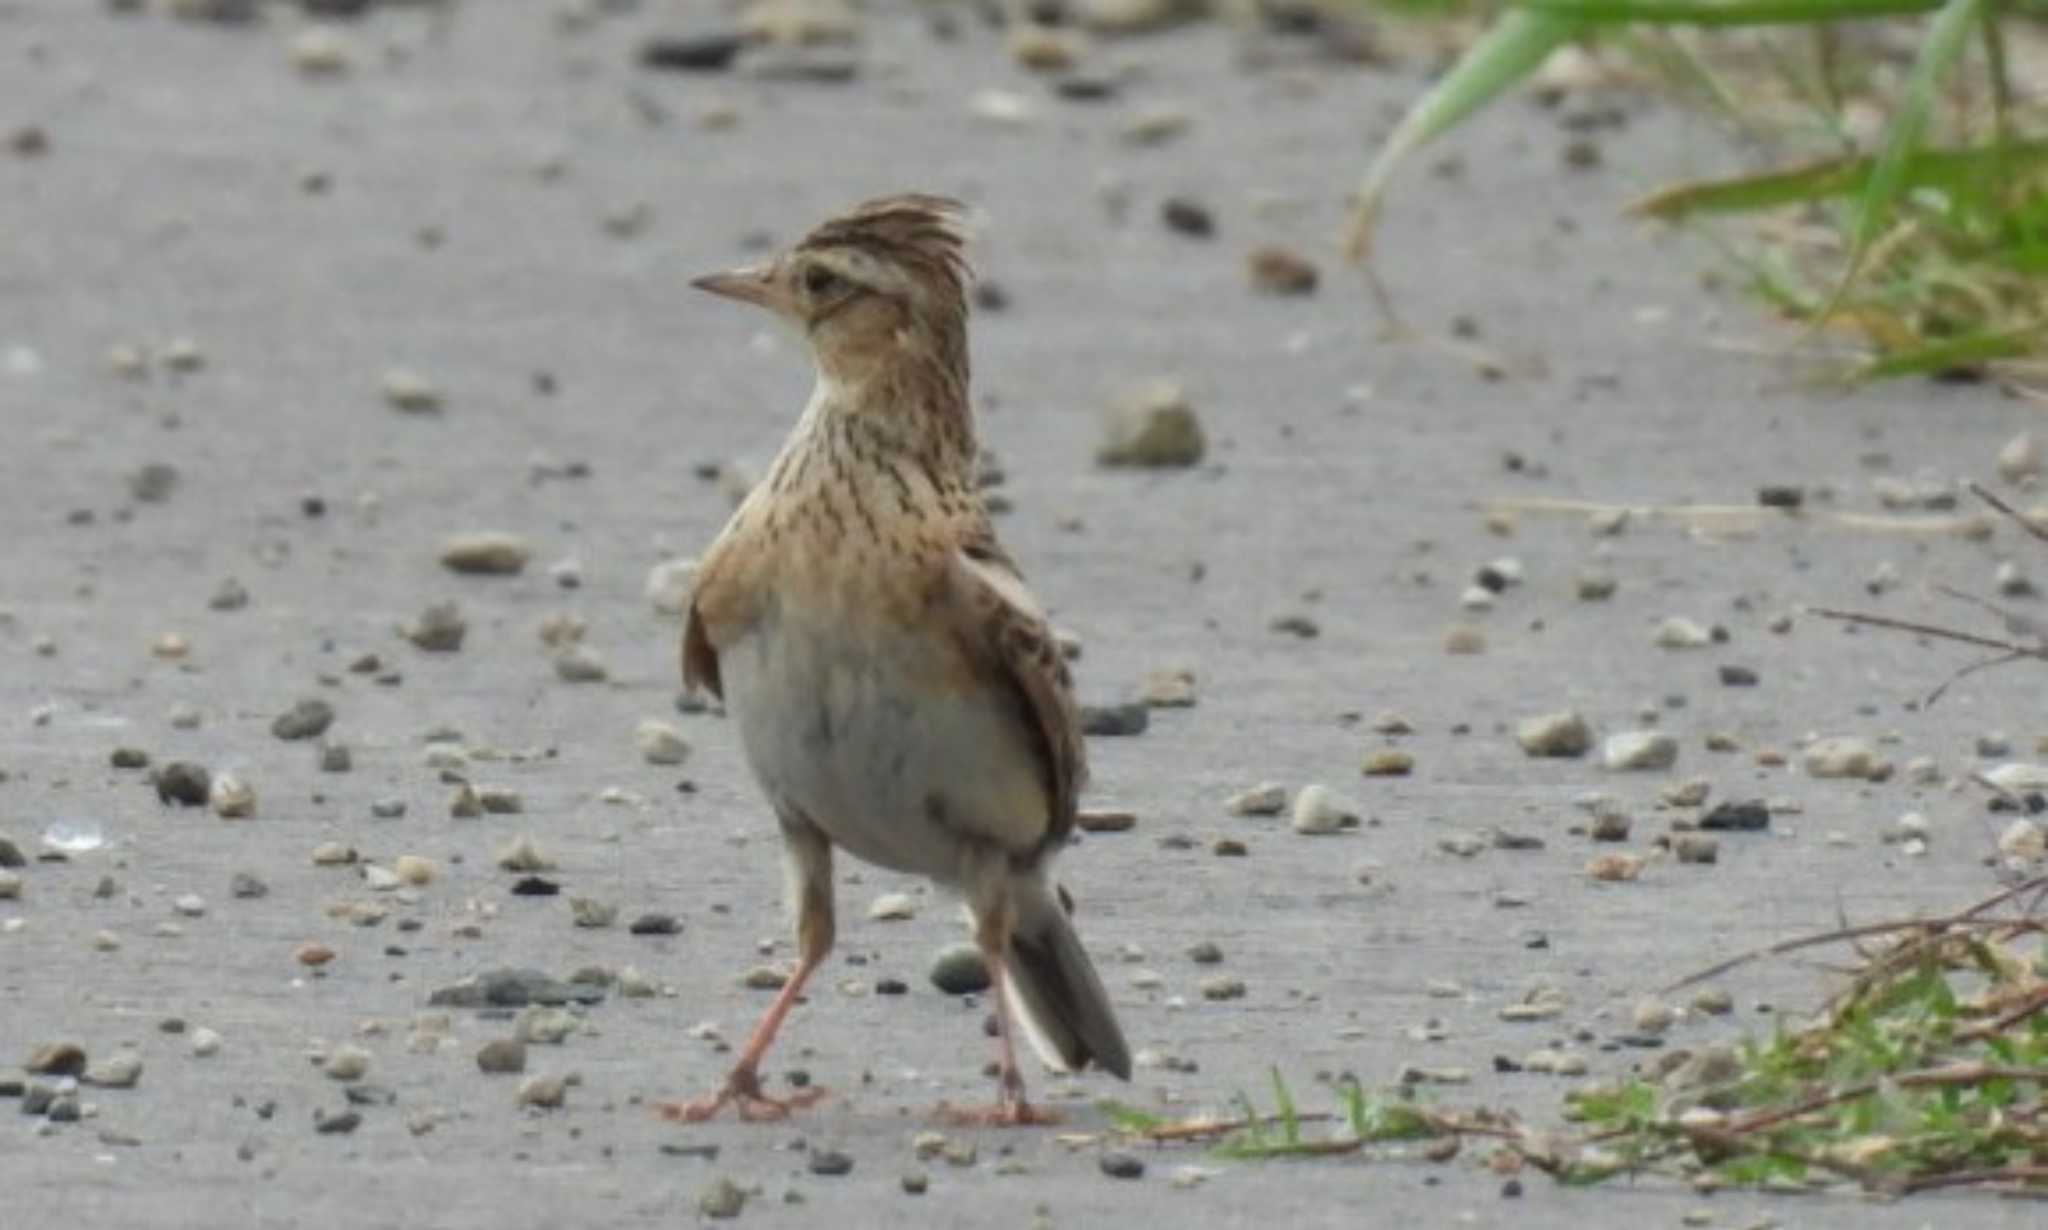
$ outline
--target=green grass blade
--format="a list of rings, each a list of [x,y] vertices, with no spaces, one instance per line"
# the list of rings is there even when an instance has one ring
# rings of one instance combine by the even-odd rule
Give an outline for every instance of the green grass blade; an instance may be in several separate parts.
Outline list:
[[[1867,157],[1832,159],[1775,172],[1718,180],[1682,184],[1663,189],[1629,206],[1628,213],[1667,221],[1682,221],[1693,215],[1752,211],[1815,201],[1862,192],[1870,185],[1877,158]],[[1905,161],[1897,192],[1925,184],[1951,183],[1979,172],[2013,172],[2048,160],[2048,140],[1999,147],[1994,145],[1955,150],[1911,152]]]
[[[1748,26],[1870,19],[1936,11],[1944,0],[1512,0],[1521,9],[1598,24],[1639,24],[1710,26]]]
[[[1871,380],[1908,375],[1926,375],[1972,366],[1999,359],[2023,357],[2037,348],[2048,335],[2048,323],[2037,323],[2022,328],[1974,333],[1883,356],[1859,366],[1854,373],[1856,379]]]
[[[1346,245],[1347,256],[1361,262],[1369,255],[1372,228],[1388,182],[1398,165],[1416,149],[1451,128],[1536,69],[1554,49],[1590,28],[1587,22],[1574,18],[1519,8],[1507,12],[1411,107],[1370,165],[1358,191]]]
[[[1886,226],[1892,207],[1905,186],[1907,171],[1928,124],[1938,88],[1960,58],[1973,25],[1984,19],[1988,0],[1948,0],[1930,24],[1897,109],[1888,126],[1885,138],[1860,198],[1849,238],[1849,257],[1842,277],[1815,323],[1823,322],[1831,315],[1857,277],[1871,244]]]

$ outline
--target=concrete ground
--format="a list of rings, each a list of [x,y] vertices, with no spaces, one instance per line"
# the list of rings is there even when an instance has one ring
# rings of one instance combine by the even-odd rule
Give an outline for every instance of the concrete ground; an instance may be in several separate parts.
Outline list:
[[[60,1038],[145,1062],[134,1090],[89,1090],[82,1124],[0,1117],[0,1203],[9,1225],[514,1227],[677,1224],[720,1176],[751,1190],[746,1224],[1111,1225],[1669,1225],[1865,1227],[2038,1225],[2033,1207],[1965,1193],[1881,1206],[1850,1196],[1693,1195],[1663,1180],[1579,1192],[1528,1174],[1516,1199],[1476,1159],[1229,1164],[1192,1149],[1148,1150],[1138,1182],[1100,1173],[1100,1095],[1175,1114],[1222,1108],[1278,1066],[1314,1108],[1319,1073],[1390,1084],[1405,1065],[1472,1073],[1434,1098],[1554,1121],[1567,1080],[1493,1071],[1493,1061],[1566,1041],[1609,1076],[1645,1053],[1605,1049],[1642,995],[1734,951],[1851,920],[1947,910],[1988,893],[1996,818],[1973,788],[1812,780],[1795,767],[1809,733],[1890,737],[1883,754],[1967,771],[1978,735],[2007,731],[2024,759],[2043,727],[2035,675],[1985,672],[1920,708],[1964,653],[1778,613],[1817,603],[1964,622],[1931,584],[1988,592],[1994,563],[2030,545],[1866,532],[1813,515],[1716,535],[1647,520],[1597,539],[1579,516],[1524,515],[1500,537],[1475,506],[1494,496],[1751,503],[1762,484],[1797,483],[1842,511],[1877,512],[1872,476],[1988,477],[1997,448],[2041,413],[1988,387],[1903,382],[1846,395],[1813,389],[1756,303],[1700,286],[1711,253],[1617,216],[1646,187],[1731,164],[1722,134],[1659,103],[1625,95],[1596,169],[1568,168],[1557,114],[1511,99],[1445,144],[1462,173],[1413,168],[1385,218],[1377,266],[1408,322],[1440,339],[1463,317],[1510,371],[1490,380],[1449,346],[1384,339],[1371,299],[1334,256],[1344,190],[1430,65],[1364,69],[1307,58],[1248,68],[1245,37],[1212,25],[1095,48],[1095,67],[1132,66],[1114,101],[1059,100],[970,15],[941,43],[912,8],[873,5],[853,81],[649,73],[634,58],[647,33],[720,21],[697,6],[648,4],[568,30],[551,2],[395,9],[340,27],[348,69],[319,79],[293,67],[294,21],[225,28],[72,0],[0,0],[0,130],[40,129],[48,149],[0,156],[0,832],[33,856],[52,822],[98,825],[105,848],[23,868],[22,896],[0,904],[0,1057]],[[911,187],[961,195],[981,213],[978,262],[1009,303],[976,319],[977,400],[1013,506],[1000,528],[1061,625],[1081,637],[1084,699],[1128,698],[1155,669],[1193,670],[1201,698],[1134,738],[1094,740],[1094,803],[1136,811],[1134,830],[1088,837],[1061,865],[1142,1067],[1134,1083],[1041,1077],[1070,1133],[945,1129],[933,1107],[985,1097],[983,1006],[932,990],[924,967],[959,931],[954,909],[907,880],[842,863],[842,947],[770,1066],[803,1069],[837,1096],[784,1126],[664,1124],[647,1103],[710,1088],[729,1061],[698,1024],[737,1040],[767,1000],[740,975],[786,955],[773,831],[719,718],[675,713],[677,628],[642,593],[649,566],[707,543],[731,505],[708,462],[760,471],[809,385],[798,342],[685,284],[862,197]],[[561,1047],[531,1047],[528,1073],[578,1075],[562,1109],[529,1111],[471,1056],[511,1022],[454,1010],[445,1044],[410,1045],[431,991],[484,969],[637,968],[667,993],[605,999]],[[1728,834],[1713,867],[1653,860],[1635,884],[1592,882],[1578,796],[1609,790],[1636,815],[1635,852],[1668,826],[1657,791],[1690,776],[1785,805],[1768,835]],[[1183,382],[1210,435],[1196,470],[1141,474],[1095,467],[1098,410],[1118,388],[1162,374]],[[1512,723],[1570,706],[1606,733],[1654,719],[1683,745],[1668,774],[1524,757]],[[1717,1042],[1819,1001],[1826,977],[1785,962],[1727,976],[1734,1017],[1681,1020],[1668,1045]],[[259,794],[248,822],[160,806],[143,773],[108,767],[121,745],[241,774]],[[1225,812],[1229,795],[1262,781],[1327,784],[1356,802],[1366,824],[1331,838]],[[476,782],[521,790],[525,813],[453,820],[423,736],[458,731]],[[538,555],[518,578],[456,577],[436,562],[445,535],[487,528],[524,534]],[[435,860],[438,879],[397,899],[311,857],[322,842]],[[315,1132],[346,1098],[308,1059],[345,1042],[369,1051],[372,1096],[352,1134]],[[1278,300],[1247,289],[1245,253],[1270,240],[1323,264],[1315,296]],[[560,681],[535,632],[554,613],[581,616],[610,681]],[[330,700],[350,773],[268,729],[296,699]],[[514,897],[493,852],[523,833],[551,854],[562,897]],[[679,916],[675,937],[571,926],[569,895]],[[451,598],[472,624],[460,654],[422,654],[393,628]],[[1528,578],[1480,616],[1458,608],[1473,570],[1511,554]],[[123,378],[107,354],[190,338],[202,365]],[[695,750],[681,769],[645,764],[632,737],[644,718],[675,720]],[[439,415],[394,412],[379,385],[405,367],[444,392]],[[1651,632],[1672,614],[1726,628],[1725,645],[1665,651]],[[1170,104],[1192,124],[1156,148],[1119,139],[1134,115]],[[1562,1017],[1515,1025],[1498,1011],[1541,982],[1566,993]],[[1446,853],[1443,841],[1500,827],[1544,839],[1543,849]],[[1217,234],[1191,239],[1158,222],[1169,195],[1204,202]],[[892,889],[922,894],[914,922],[867,922],[868,901]],[[978,117],[971,100],[992,88],[1029,100],[1023,125]],[[1411,777],[1362,779],[1364,755],[1389,744],[1414,754]],[[1879,839],[1908,810],[1932,824],[1924,858]],[[150,462],[176,467],[168,499],[137,501],[129,480]],[[1572,578],[1596,563],[1619,581],[1608,602],[1577,601]],[[937,1129],[970,1164],[915,1156],[913,1138]],[[1447,627],[1479,624],[1485,653],[1446,655]],[[1210,1002],[1197,988],[1214,973],[1242,978],[1244,998]],[[317,978],[293,959],[309,940],[336,953]],[[811,1174],[812,1150],[847,1153],[849,1175]],[[329,909],[369,901],[390,917],[356,926]],[[209,607],[227,577],[248,590],[245,610]],[[1415,727],[1398,739],[1368,729],[1387,710]],[[266,897],[231,896],[237,870],[267,882]],[[1272,631],[1289,614],[1314,620],[1313,640]],[[1757,687],[1722,687],[1721,666],[1752,667]],[[1865,582],[1889,563],[1902,584],[1874,597]],[[189,1054],[198,1028],[222,1035],[217,1056]],[[402,682],[347,671],[366,652]]]

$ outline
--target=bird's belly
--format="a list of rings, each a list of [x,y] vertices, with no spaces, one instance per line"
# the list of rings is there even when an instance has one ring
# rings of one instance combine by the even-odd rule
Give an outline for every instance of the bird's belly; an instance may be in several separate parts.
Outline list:
[[[799,812],[847,851],[873,864],[954,882],[964,876],[963,858],[990,844],[1021,854],[1036,848],[1047,828],[1048,806],[1042,772],[1016,701],[965,677],[932,640],[904,631],[847,635],[842,626],[769,619],[720,654],[726,698],[752,771],[772,799]]]

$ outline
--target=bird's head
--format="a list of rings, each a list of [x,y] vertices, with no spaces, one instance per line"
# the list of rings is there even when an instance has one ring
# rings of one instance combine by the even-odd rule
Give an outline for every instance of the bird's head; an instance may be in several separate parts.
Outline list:
[[[962,253],[961,204],[946,198],[912,194],[869,201],[816,227],[792,248],[766,263],[696,278],[692,285],[719,295],[764,307],[802,329],[822,371],[846,379],[897,356],[925,358],[965,372],[966,282],[971,275]]]

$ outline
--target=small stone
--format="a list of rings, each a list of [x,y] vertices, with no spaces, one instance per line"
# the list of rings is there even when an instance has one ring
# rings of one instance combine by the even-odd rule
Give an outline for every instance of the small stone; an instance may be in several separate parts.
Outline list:
[[[609,677],[608,667],[602,657],[589,647],[580,644],[571,646],[554,657],[555,674],[565,682],[576,684],[602,682]]]
[[[674,915],[663,913],[645,913],[636,917],[629,925],[629,933],[635,935],[673,935],[681,932],[681,924]]]
[[[1595,814],[1588,832],[1594,841],[1616,842],[1626,840],[1632,828],[1632,817],[1617,808],[1601,808]]]
[[[488,1074],[514,1074],[524,1072],[526,1065],[526,1043],[516,1038],[502,1038],[485,1042],[477,1051],[475,1057],[479,1071]]]
[[[1143,701],[1106,705],[1081,705],[1080,717],[1083,734],[1094,737],[1128,737],[1142,734],[1149,727],[1149,709]]]
[[[572,897],[569,902],[573,926],[589,929],[604,929],[614,925],[618,912],[618,905],[584,897]]]
[[[578,1026],[579,1020],[572,1012],[559,1008],[536,1005],[523,1010],[515,1024],[515,1038],[526,1043],[549,1045],[560,1045]]]
[[[1994,587],[2003,597],[2028,597],[2036,594],[2036,588],[2031,579],[2016,561],[2009,560],[1998,563],[1994,572]]]
[[[1996,468],[2001,478],[2008,483],[2018,485],[2039,477],[2043,469],[2043,456],[2041,447],[2031,432],[2022,432],[2003,445],[1996,456]]]
[[[1244,998],[1248,990],[1243,979],[1228,975],[1214,975],[1203,979],[1199,982],[1199,990],[1204,999],[1212,1001],[1230,1001]]]
[[[1288,296],[1302,296],[1315,293],[1320,279],[1316,265],[1289,249],[1276,245],[1263,245],[1252,250],[1247,261],[1248,276],[1254,289],[1265,294]]]
[[[154,784],[160,802],[184,806],[205,806],[211,796],[212,778],[206,767],[190,762],[178,761],[167,764],[155,775]]]
[[[1653,635],[1653,643],[1659,648],[1678,650],[1700,648],[1712,644],[1715,638],[1710,630],[1691,620],[1678,616],[1671,616],[1660,622]]]
[[[1207,207],[1198,201],[1185,197],[1176,196],[1165,199],[1161,204],[1160,213],[1161,219],[1170,231],[1194,238],[1207,238],[1212,236],[1216,230],[1213,216]]]
[[[1038,72],[1063,72],[1073,67],[1081,57],[1084,45],[1072,32],[1031,22],[1021,22],[1013,28],[1006,39],[1007,49],[1012,59],[1021,67]]]
[[[147,752],[137,748],[121,747],[113,750],[109,759],[112,768],[127,770],[143,769],[147,767],[150,759]]]
[[[361,1125],[363,1117],[360,1111],[350,1109],[334,1112],[320,1109],[315,1112],[314,1122],[316,1132],[323,1135],[349,1135]]]
[[[245,608],[249,604],[250,598],[249,592],[237,579],[230,577],[221,581],[208,601],[209,609],[224,612],[237,611]]]
[[[1891,775],[1893,767],[1868,740],[1851,736],[1832,736],[1814,740],[1802,750],[1801,759],[1806,772],[1812,777],[1824,779],[1851,778],[1872,781],[1883,781]]]
[[[1596,880],[1614,882],[1624,882],[1636,880],[1640,875],[1645,861],[1640,856],[1624,853],[1610,853],[1597,856],[1587,864],[1587,875]]]
[[[268,887],[257,875],[246,871],[236,871],[230,878],[230,891],[232,896],[238,899],[258,899],[268,894]]]
[[[825,1149],[811,1151],[807,1161],[807,1168],[811,1174],[827,1177],[839,1177],[851,1173],[854,1167],[854,1160],[850,1155],[837,1150]]]
[[[1191,945],[1187,951],[1188,958],[1196,964],[1217,964],[1223,960],[1224,955],[1219,945],[1211,941],[1204,940]]]
[[[324,966],[333,960],[336,954],[330,947],[317,941],[308,941],[299,945],[294,951],[294,958],[299,964],[312,968]]]
[[[389,405],[402,412],[413,414],[429,414],[438,412],[443,408],[444,400],[440,390],[418,373],[405,369],[395,369],[384,376],[382,383],[383,396]]]
[[[693,35],[650,38],[641,45],[639,61],[644,68],[697,73],[719,72],[728,69],[746,42],[745,36],[737,31],[716,31]]]
[[[451,653],[460,651],[468,629],[468,624],[458,605],[452,602],[441,602],[427,606],[417,618],[402,629],[402,635],[424,652]]]
[[[690,753],[690,746],[673,723],[651,718],[640,721],[635,732],[635,743],[645,763],[660,766],[674,766],[684,764]]]
[[[24,885],[24,879],[20,873],[12,870],[0,870],[0,900],[15,900],[21,897]]]
[[[1202,428],[1181,387],[1163,379],[1144,386],[1122,397],[1109,407],[1103,418],[1103,440],[1096,453],[1097,463],[1114,467],[1188,467],[1199,463],[1207,446]]]
[[[1225,803],[1226,810],[1232,815],[1245,816],[1266,816],[1279,814],[1286,809],[1288,798],[1287,788],[1279,782],[1264,782],[1232,796]]]
[[[79,1044],[66,1041],[40,1045],[34,1048],[22,1066],[29,1074],[60,1076],[77,1076],[87,1068],[87,1054]]]
[[[449,812],[452,818],[475,818],[483,814],[481,796],[472,784],[462,782],[451,795],[449,806]]]
[[[1323,835],[1332,834],[1357,825],[1357,812],[1354,806],[1321,784],[1308,784],[1296,795],[1292,810],[1292,826],[1295,832],[1306,835]]]
[[[1196,678],[1193,672],[1183,669],[1171,669],[1151,672],[1146,677],[1140,691],[1141,700],[1145,705],[1156,708],[1181,708],[1193,706],[1196,702]]]
[[[1361,769],[1365,776],[1382,777],[1396,776],[1405,777],[1413,771],[1414,757],[1406,751],[1395,749],[1381,749],[1368,755]]]
[[[452,572],[469,575],[516,575],[522,571],[532,555],[532,549],[527,540],[516,534],[486,531],[457,534],[444,540],[439,556],[441,564]]]
[[[322,1072],[332,1079],[340,1081],[355,1081],[366,1075],[370,1066],[371,1056],[365,1049],[349,1045],[341,1045],[330,1052],[321,1063]]]
[[[1119,131],[1120,138],[1129,145],[1146,147],[1162,145],[1188,132],[1193,125],[1194,117],[1186,108],[1170,104],[1154,104],[1140,110],[1123,123]],[[1096,78],[1107,87],[1099,96],[1107,96],[1115,91],[1114,82]],[[1076,96],[1068,91],[1067,97]]]
[[[698,1212],[704,1217],[716,1220],[726,1220],[737,1218],[743,1210],[748,1198],[747,1191],[725,1176],[717,1176],[700,1194],[697,1201]]]
[[[202,1026],[193,1030],[189,1036],[188,1043],[190,1053],[196,1058],[206,1058],[217,1054],[225,1042],[222,1035],[209,1027]]]
[[[1680,833],[1673,840],[1672,849],[1679,863],[1693,865],[1710,865],[1718,862],[1719,843],[1717,839],[1700,833]]]
[[[336,714],[332,704],[321,698],[305,698],[296,702],[291,709],[279,715],[271,724],[271,733],[280,740],[292,741],[314,738],[324,733],[334,721]]]
[[[1712,784],[1708,778],[1700,777],[1670,784],[1659,791],[1659,800],[1671,807],[1684,808],[1696,808],[1704,805],[1711,792]]]
[[[1727,664],[1718,668],[1718,677],[1723,686],[1732,687],[1754,687],[1759,681],[1759,675],[1754,669],[1739,665]]]
[[[421,855],[400,855],[392,864],[392,873],[401,884],[413,887],[423,887],[431,883],[437,875],[437,867],[432,860]]]
[[[552,1109],[561,1107],[565,1101],[568,1082],[565,1077],[557,1075],[536,1075],[525,1079],[518,1087],[515,1100],[518,1106]]]
[[[1314,639],[1320,635],[1320,625],[1312,618],[1303,614],[1291,613],[1277,616],[1268,623],[1269,630],[1277,634],[1290,635],[1305,640]]]
[[[1770,808],[1760,800],[1722,802],[1699,820],[1698,828],[1708,831],[1758,831],[1770,827]]]
[[[1007,90],[985,89],[976,92],[969,100],[968,111],[975,118],[995,126],[1009,128],[1024,128],[1033,124],[1038,118],[1037,108],[1027,96]]]
[[[1442,648],[1447,655],[1458,656],[1476,655],[1485,652],[1487,642],[1484,630],[1473,624],[1457,623],[1447,627],[1442,638]]]
[[[523,794],[515,789],[507,787],[484,786],[477,790],[478,801],[483,811],[493,815],[521,814],[525,811]]]
[[[656,613],[669,616],[679,616],[686,611],[693,591],[697,564],[694,559],[672,559],[655,564],[649,571],[644,588],[645,597]]]
[[[295,68],[306,75],[331,76],[347,72],[353,55],[348,40],[329,26],[314,25],[297,32],[290,45],[290,58]]]
[[[1646,997],[1637,1001],[1632,1010],[1632,1018],[1635,1029],[1645,1034],[1660,1034],[1669,1029],[1676,1019],[1676,1013],[1669,1005],[1654,997]]]
[[[85,1069],[80,1078],[82,1083],[104,1088],[132,1088],[138,1083],[143,1071],[143,1063],[139,1056],[129,1052],[120,1052]]]
[[[1610,771],[1639,771],[1668,769],[1675,763],[1679,749],[1675,736],[1659,731],[1636,730],[1616,733],[1603,740],[1601,758],[1603,766]]]
[[[936,988],[947,994],[962,995],[986,991],[991,984],[989,972],[981,951],[974,944],[958,943],[943,948],[934,958],[928,972],[929,979]]]
[[[1574,711],[1568,710],[1525,719],[1517,725],[1516,739],[1524,752],[1533,757],[1576,757],[1584,755],[1591,747],[1592,733],[1584,718]]]
[[[2002,830],[1998,839],[1998,849],[2003,856],[2018,863],[2027,864],[2039,862],[2048,854],[2048,832],[2038,823],[2030,819],[2020,818],[2012,821]]]
[[[206,913],[207,903],[201,895],[188,893],[179,896],[173,903],[175,911],[187,917],[202,917]]]
[[[224,819],[239,819],[253,816],[256,806],[256,796],[252,786],[230,773],[222,773],[211,782],[209,796],[212,808],[216,815]]]
[[[129,475],[128,482],[131,495],[138,501],[146,503],[162,503],[169,499],[178,485],[180,476],[177,468],[167,463],[148,463]]]
[[[1140,1158],[1133,1154],[1121,1151],[1108,1151],[1100,1156],[1098,1164],[1102,1173],[1111,1178],[1127,1180],[1141,1179],[1145,1172],[1145,1164]]]
[[[524,873],[552,870],[555,865],[552,859],[543,853],[538,845],[530,836],[521,835],[514,838],[499,849],[495,857],[496,865],[507,872]]]
[[[1076,814],[1076,826],[1085,832],[1103,833],[1128,831],[1134,828],[1137,822],[1137,813],[1126,810],[1084,810]]]
[[[385,798],[371,801],[369,810],[373,818],[382,819],[400,819],[406,814],[407,806],[405,800],[393,798]]]
[[[1618,588],[1617,578],[1605,569],[1587,568],[1576,574],[1574,582],[1574,591],[1578,600],[1587,602],[1604,601],[1612,597]]]
[[[315,866],[347,866],[355,864],[358,860],[358,853],[353,847],[342,842],[330,840],[316,844],[311,854],[311,860]]]
[[[927,1192],[929,1184],[929,1176],[921,1171],[909,1171],[902,1175],[900,1181],[901,1188],[907,1195],[920,1196]]]

